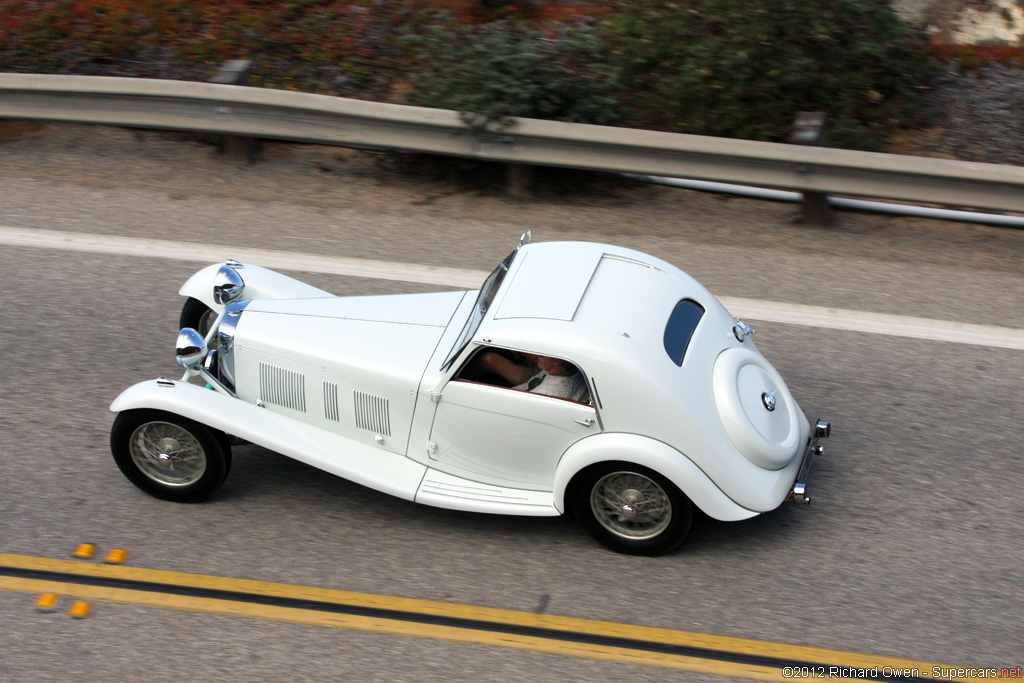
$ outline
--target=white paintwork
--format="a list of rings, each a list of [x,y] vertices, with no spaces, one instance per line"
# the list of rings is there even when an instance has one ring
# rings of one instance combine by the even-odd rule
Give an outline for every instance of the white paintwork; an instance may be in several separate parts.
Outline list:
[[[554,482],[554,504],[561,512],[566,509],[566,490],[575,474],[588,466],[605,462],[619,462],[642,465],[661,473],[684,491],[694,504],[711,517],[723,521],[737,521],[755,516],[758,512],[741,507],[724,494],[696,465],[680,453],[664,443],[645,437],[631,434],[609,433],[594,438],[581,441],[567,451],[559,463]]]
[[[115,399],[110,409],[115,412],[143,408],[157,409],[177,414],[240,437],[246,440],[346,479],[407,500],[413,500],[427,468],[407,458],[361,444],[319,428],[192,384],[176,382],[174,388],[162,387],[152,380],[133,385]]]
[[[559,320],[571,320],[602,255],[597,251],[591,251],[580,254],[578,249],[567,248],[531,252],[524,250],[518,255],[515,275],[510,277],[507,291],[494,317],[498,319],[507,318],[547,318]]]
[[[444,508],[475,512],[529,516],[558,516],[562,512],[553,505],[553,494],[549,491],[534,491],[511,488],[502,488],[458,477],[433,469],[428,469],[415,498],[416,502]]]
[[[245,265],[241,270],[248,296],[264,292],[271,298],[253,300],[237,321],[233,345],[237,400],[185,384],[165,390],[150,382],[131,388],[112,408],[149,407],[172,411],[380,490],[444,507],[512,514],[551,514],[564,510],[565,489],[582,467],[611,460],[644,465],[669,478],[707,514],[722,520],[743,519],[779,506],[792,487],[810,427],[784,383],[748,338],[740,343],[732,333],[733,317],[701,284],[667,262],[633,250],[590,243],[527,244],[520,249],[473,339],[448,368],[441,369],[467,318],[478,313],[473,292],[337,298],[270,271]],[[481,345],[565,358],[582,369],[594,394],[595,406],[452,379]],[[706,310],[694,332],[682,365],[677,367],[664,348],[665,327],[672,309],[685,297]],[[192,276],[182,292],[203,299],[218,265]],[[761,392],[775,390],[779,414],[762,415]]]
[[[235,342],[235,371],[239,398],[251,402],[264,398],[266,410],[283,414],[371,447],[405,455],[422,375],[463,296],[463,292],[442,293],[284,301],[253,301],[238,321]],[[260,363],[300,373],[305,387],[305,411],[278,405],[260,393]],[[375,400],[387,401],[386,420],[390,427],[388,432],[359,425],[356,417],[357,391]],[[336,415],[330,415],[328,394],[334,395]]]
[[[335,297],[334,295],[290,277],[262,267],[251,265],[245,265],[237,271],[245,284],[243,299],[282,299]],[[216,273],[223,263],[209,266],[197,272],[185,282],[179,290],[179,294],[200,300],[213,310],[220,312],[224,308],[213,300],[212,284]]]
[[[372,316],[365,310],[367,297],[326,299],[323,315],[309,315],[310,301],[253,301],[241,317],[237,329],[236,348],[258,350],[281,358],[323,367],[385,385],[412,391],[418,387],[424,370],[455,311],[464,296],[464,292],[378,296],[378,315]]]
[[[269,300],[256,300],[249,305],[248,310],[288,315],[331,318],[395,324],[429,326],[443,328],[450,322],[455,308],[464,296],[466,292],[443,292],[439,293],[340,297],[327,299]]]
[[[18,247],[133,256],[149,258],[207,262],[232,257],[270,267],[288,270],[428,284],[470,289],[478,287],[488,273],[483,271],[353,258],[342,258],[292,252],[221,246],[197,243],[0,226],[0,244]],[[752,320],[815,328],[820,328],[1024,351],[1024,329],[950,321],[810,305],[722,296],[718,299],[735,315]]]
[[[712,369],[719,354],[729,348],[744,348],[759,354],[751,339],[739,343],[731,331],[735,320],[703,285],[665,261],[632,250],[595,244],[571,243],[582,251],[603,254],[571,322],[545,319],[485,320],[477,335],[477,341],[486,336],[496,345],[527,351],[542,352],[569,359],[582,367],[597,388],[600,416],[605,431],[644,435],[669,444],[688,458],[740,507],[761,512],[775,509],[788,494],[797,473],[800,454],[798,447],[789,453],[788,465],[767,470],[753,463],[734,446],[717,411],[713,394]],[[664,327],[673,307],[683,298],[695,300],[706,310],[693,336],[682,367],[675,366],[664,349]],[[802,416],[793,422],[801,445],[809,435],[809,422]],[[567,248],[566,242],[529,245],[531,249]],[[780,400],[797,406],[785,385],[780,386]],[[496,304],[500,307],[504,292],[499,292]],[[509,276],[515,276],[516,265],[513,261]]]
[[[594,407],[568,401],[512,389],[461,381],[452,381],[445,386],[437,403],[431,438],[438,450],[430,456],[434,462],[431,467],[487,484],[550,491],[556,466],[562,454],[575,442],[600,432]],[[594,422],[589,427],[575,420]]]
[[[785,383],[777,371],[759,354],[748,348],[731,348],[722,352],[714,362],[713,377],[713,393],[718,412],[729,438],[739,451],[753,463],[765,469],[774,470],[785,466],[802,444],[801,435],[807,433],[810,425],[801,425],[798,421],[808,422],[794,402]],[[767,410],[762,398],[767,392],[774,392],[775,402],[774,410]]]

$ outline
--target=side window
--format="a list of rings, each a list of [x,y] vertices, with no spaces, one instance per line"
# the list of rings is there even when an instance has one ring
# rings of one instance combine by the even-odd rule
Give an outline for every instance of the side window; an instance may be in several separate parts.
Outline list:
[[[543,395],[591,405],[590,390],[585,376],[577,365],[561,358],[489,347],[483,347],[465,363],[453,379],[460,381],[475,382]]]
[[[674,308],[667,323],[664,335],[664,346],[667,354],[675,364],[681,366],[691,337],[704,313],[705,309],[693,300],[683,299]]]

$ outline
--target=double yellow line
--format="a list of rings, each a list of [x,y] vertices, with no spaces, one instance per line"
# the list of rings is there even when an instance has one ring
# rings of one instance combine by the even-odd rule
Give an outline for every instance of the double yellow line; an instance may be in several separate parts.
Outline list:
[[[948,670],[958,667],[913,660],[600,621],[258,581],[6,554],[0,554],[0,589],[15,592],[62,595],[84,600],[140,605],[461,642],[761,680],[782,681],[815,677],[837,680],[890,680],[885,672],[919,672],[910,680],[969,680],[931,675],[935,667]]]

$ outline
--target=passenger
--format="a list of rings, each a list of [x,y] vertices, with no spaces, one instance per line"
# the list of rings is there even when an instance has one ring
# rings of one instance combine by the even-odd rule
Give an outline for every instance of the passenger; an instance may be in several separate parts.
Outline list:
[[[511,384],[514,389],[582,402],[587,402],[589,392],[585,379],[575,365],[561,359],[531,354],[524,354],[530,363],[519,364],[496,352],[488,351],[478,356],[478,367],[498,374]]]

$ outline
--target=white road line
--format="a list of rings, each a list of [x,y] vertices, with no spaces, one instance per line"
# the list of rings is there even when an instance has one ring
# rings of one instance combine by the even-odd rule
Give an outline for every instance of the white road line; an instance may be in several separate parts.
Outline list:
[[[282,251],[240,248],[162,240],[17,228],[0,226],[0,245],[204,262],[208,263],[229,258],[277,269],[411,282],[471,289],[477,289],[488,273],[483,271],[390,262],[366,259],[330,257]],[[887,314],[729,297],[719,298],[734,315],[759,321],[905,337],[926,340],[1024,350],[1024,329],[962,323]]]
[[[330,274],[430,284],[477,290],[489,272],[389,262],[367,259],[328,257],[292,252],[243,248],[153,239],[29,229],[0,226],[0,244],[14,246],[201,262],[209,263],[231,258],[274,269]]]
[[[888,314],[728,297],[718,298],[735,316],[762,321],[906,337],[917,339],[986,346],[1018,350],[1024,350],[1024,330],[1012,328],[953,322],[924,318]]]

